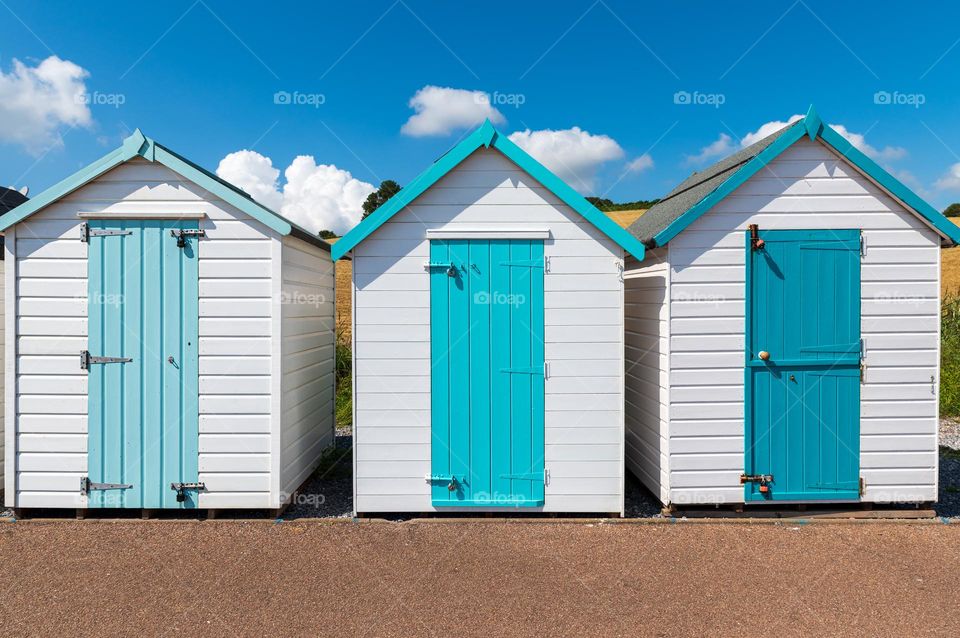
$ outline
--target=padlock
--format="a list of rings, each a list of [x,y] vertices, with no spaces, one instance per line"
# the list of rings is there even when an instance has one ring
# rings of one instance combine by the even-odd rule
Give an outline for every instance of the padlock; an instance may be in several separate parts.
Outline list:
[[[769,486],[765,484],[761,484],[759,487],[759,492],[764,494],[769,493]]]

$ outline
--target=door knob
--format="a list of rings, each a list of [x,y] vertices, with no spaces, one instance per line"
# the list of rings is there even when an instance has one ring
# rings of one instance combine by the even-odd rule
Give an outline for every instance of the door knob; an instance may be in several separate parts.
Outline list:
[[[761,350],[758,354],[758,355],[761,360],[765,361],[769,360],[770,356],[769,352]]]
[[[175,363],[175,360],[173,356],[171,354],[167,359],[168,363],[173,364]]]

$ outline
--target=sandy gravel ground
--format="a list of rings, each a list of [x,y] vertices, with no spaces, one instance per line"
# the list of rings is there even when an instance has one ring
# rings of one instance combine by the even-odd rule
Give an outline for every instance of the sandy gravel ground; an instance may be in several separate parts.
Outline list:
[[[397,523],[225,521],[79,522],[23,522],[0,524],[0,554],[7,576],[0,586],[0,607],[5,633],[12,635],[145,635],[517,636],[862,635],[955,635],[960,634],[960,525],[884,523],[782,525],[694,523],[675,524],[468,522],[420,521]]]

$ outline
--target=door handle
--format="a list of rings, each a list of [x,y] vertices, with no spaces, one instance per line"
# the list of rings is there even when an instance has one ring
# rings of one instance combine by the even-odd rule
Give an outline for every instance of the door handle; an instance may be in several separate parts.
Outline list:
[[[770,353],[767,351],[761,350],[758,354],[759,358],[764,361],[768,361],[770,358]]]

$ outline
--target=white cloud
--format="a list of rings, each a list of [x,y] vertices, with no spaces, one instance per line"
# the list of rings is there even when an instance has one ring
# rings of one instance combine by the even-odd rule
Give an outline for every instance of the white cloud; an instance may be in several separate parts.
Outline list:
[[[866,142],[865,135],[848,130],[843,124],[831,124],[830,126],[855,147],[866,155],[879,162],[887,162],[901,159],[907,156],[907,150],[902,147],[886,146],[879,149]],[[702,148],[699,154],[686,157],[686,164],[702,164],[711,159],[725,156],[733,153],[737,148],[731,137],[725,133],[721,133],[718,139],[709,145]],[[739,142],[739,148],[745,148],[761,140],[787,126],[803,118],[801,114],[794,114],[785,121],[774,120],[762,124],[757,130],[747,133]]]
[[[901,159],[907,156],[907,150],[902,147],[896,147],[886,146],[881,149],[877,149],[866,142],[864,135],[850,131],[845,126],[838,124],[831,124],[830,126],[851,143],[856,148],[873,159],[879,161],[891,161]]]
[[[455,130],[469,128],[479,124],[488,118],[495,124],[504,122],[505,118],[497,109],[492,106],[489,94],[483,91],[459,89],[427,85],[416,92],[408,104],[415,112],[400,129],[402,134],[415,137],[448,135]]]
[[[92,126],[92,116],[85,99],[87,92],[84,80],[90,75],[86,70],[74,63],[51,55],[33,68],[14,58],[9,74],[0,70],[0,142],[19,144],[32,154],[40,154],[52,146],[63,146],[58,127],[63,126]]]
[[[243,150],[226,155],[218,165],[216,174],[241,188],[262,204],[273,209],[315,234],[324,228],[342,235],[362,218],[362,205],[367,196],[376,189],[373,185],[356,179],[347,171],[333,165],[317,164],[312,156],[298,155],[284,171],[285,182],[281,191],[278,181],[280,171],[273,166],[271,159],[253,151]]]
[[[594,191],[597,170],[604,163],[622,158],[625,153],[618,143],[607,135],[594,135],[575,126],[564,130],[544,130],[532,131],[528,129],[510,134],[508,138],[529,153],[559,177],[582,193],[590,193]]]
[[[939,190],[945,190],[956,191],[960,190],[960,163],[955,163],[950,167],[946,173],[935,182],[935,187]]]
[[[691,165],[696,164],[702,164],[711,159],[725,156],[730,154],[736,149],[730,134],[721,133],[717,140],[702,148],[697,155],[690,155],[686,156],[686,163]]]
[[[786,122],[780,121],[771,121],[764,124],[757,130],[746,135],[742,138],[740,143],[742,147],[747,147],[804,117],[800,114],[796,114],[789,117]]]
[[[639,173],[650,169],[654,167],[654,161],[652,157],[648,152],[635,158],[626,165],[626,170],[629,172],[634,172]]]

